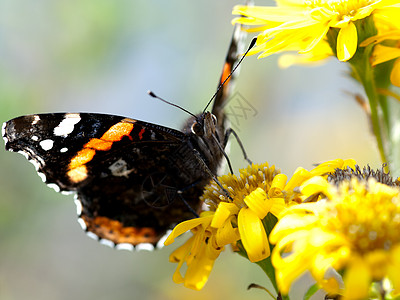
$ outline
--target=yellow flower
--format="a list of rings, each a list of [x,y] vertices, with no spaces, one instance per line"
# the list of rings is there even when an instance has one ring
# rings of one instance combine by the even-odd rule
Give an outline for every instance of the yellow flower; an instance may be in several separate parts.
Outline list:
[[[367,46],[371,44],[376,44],[373,51],[371,63],[373,67],[374,66],[391,60],[396,59],[391,72],[390,79],[393,85],[400,87],[400,30],[395,30],[387,32],[372,37],[367,39],[360,44],[360,46]],[[386,42],[386,44],[383,43]]]
[[[227,222],[238,228],[240,239],[247,254],[250,261],[257,262],[269,257],[270,251],[268,240],[262,221],[269,212],[276,216],[285,208],[285,202],[282,190],[287,179],[286,175],[280,173],[274,166],[269,167],[268,162],[260,165],[253,165],[239,171],[241,176],[231,175],[225,175],[218,178],[225,190],[229,192],[230,199],[226,196],[224,191],[213,181],[207,186],[201,199],[213,210],[221,216],[215,223],[220,225]],[[218,213],[224,210],[224,214]]]
[[[336,55],[340,61],[346,61],[353,57],[358,45],[358,35],[355,22],[373,15],[377,27],[389,26],[391,21],[387,19],[385,13],[390,12],[399,18],[400,14],[398,1],[390,0],[311,0],[304,1],[296,0],[276,0],[277,7],[243,6],[239,5],[234,7],[233,14],[242,15],[232,21],[236,23],[257,26],[247,31],[263,31],[258,35],[256,47],[252,49],[250,53],[264,52],[258,57],[265,57],[274,53],[285,51],[296,51],[301,54],[310,54],[314,57],[313,61],[327,57],[327,38],[332,28],[338,34],[333,42],[336,46]]]
[[[185,287],[197,290],[201,290],[207,281],[215,261],[224,248],[224,245],[235,242],[239,239],[237,229],[228,226],[217,228],[212,227],[211,224],[215,216],[215,212],[208,211],[201,213],[199,218],[194,219],[182,222],[175,227],[165,242],[165,246],[173,243],[175,238],[188,230],[192,230],[193,236],[189,239],[181,246],[171,253],[170,258],[170,262],[178,263],[178,266],[173,276],[174,283],[183,283]],[[185,262],[188,266],[184,276],[181,275],[181,268]]]
[[[207,281],[215,261],[226,245],[232,244],[236,248],[236,243],[240,240],[251,262],[258,262],[270,256],[270,246],[263,222],[268,213],[278,217],[283,210],[288,206],[294,205],[302,201],[295,190],[306,180],[318,175],[325,176],[338,168],[342,169],[355,164],[354,160],[343,160],[340,159],[326,162],[309,171],[302,168],[297,169],[291,179],[287,182],[287,176],[266,163],[259,165],[253,165],[239,171],[241,175],[225,175],[217,178],[225,190],[223,190],[213,181],[206,187],[202,199],[211,210],[202,212],[199,218],[186,221],[177,225],[167,239],[164,245],[171,245],[177,237],[190,230],[194,235],[170,255],[170,261],[179,264],[173,276],[174,283],[182,283],[189,288],[200,290]],[[185,274],[181,275],[181,268],[186,262],[187,268]],[[225,193],[229,192],[229,198]]]
[[[325,178],[336,170],[341,169],[353,168],[357,163],[352,159],[334,159],[336,160],[327,161],[318,165],[313,169],[309,171],[301,167],[298,167],[289,181],[286,185],[284,189],[285,195],[285,199],[289,207],[294,204],[300,203],[306,200],[311,200],[310,197],[312,197],[317,193],[306,195],[303,193],[299,193],[299,187],[307,180],[313,177],[318,176],[322,176]],[[313,199],[314,201],[318,199]]]
[[[338,170],[327,178],[316,176],[303,183],[300,191],[307,197],[315,193],[323,193],[327,200],[314,203],[306,203],[291,207],[282,213],[282,217],[271,233],[270,241],[276,245],[272,254],[272,262],[276,270],[276,276],[278,287],[282,293],[287,294],[293,281],[306,271],[310,271],[317,283],[329,293],[342,295],[347,299],[364,299],[369,296],[371,282],[379,282],[386,279],[392,283],[393,291],[385,291],[397,296],[400,292],[400,275],[398,271],[400,267],[400,189],[390,176],[382,171],[372,171],[369,167],[362,170],[356,166],[354,169]],[[342,283],[339,274],[344,274]]]
[[[225,190],[229,192],[232,201],[226,196],[224,191],[214,182],[207,186],[201,199],[209,206],[211,210],[218,212],[221,208],[229,205],[230,209],[224,209],[226,212],[226,218],[219,222],[229,222],[239,229],[240,238],[248,257],[251,262],[258,262],[270,256],[270,248],[265,230],[261,221],[270,213],[279,219],[280,214],[286,206],[290,206],[302,202],[305,198],[301,198],[296,190],[304,181],[314,176],[321,175],[327,176],[331,172],[338,168],[340,169],[355,165],[354,160],[345,160],[337,159],[320,164],[312,170],[308,171],[302,168],[297,169],[291,179],[287,182],[287,176],[283,174],[273,166],[269,167],[268,163],[250,166],[245,169],[240,170],[240,176],[232,175],[225,175],[218,178]]]

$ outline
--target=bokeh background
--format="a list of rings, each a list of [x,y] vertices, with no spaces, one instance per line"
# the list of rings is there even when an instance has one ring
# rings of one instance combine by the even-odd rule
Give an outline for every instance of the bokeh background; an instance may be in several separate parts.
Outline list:
[[[99,112],[128,116],[178,129],[188,116],[183,112],[147,96],[146,91],[150,89],[163,97],[196,113],[202,110],[215,90],[232,31],[231,8],[239,2],[228,0],[176,1],[130,0],[0,0],[0,122],[22,115],[43,112]],[[228,299],[267,299],[267,295],[261,290],[245,290],[250,283],[268,286],[266,278],[258,267],[226,250],[217,261],[208,283],[201,292],[192,291],[171,282],[176,265],[167,261],[173,246],[154,252],[135,253],[111,249],[87,238],[76,221],[76,211],[71,196],[62,196],[43,185],[33,168],[22,156],[0,150],[0,299]],[[319,67],[293,67],[284,71],[278,68],[276,55],[260,61],[254,55],[244,61],[236,87],[240,96],[253,106],[256,112],[243,118],[236,128],[253,162],[270,162],[290,176],[298,165],[310,169],[314,163],[336,158],[354,158],[361,164],[369,163],[374,167],[379,167],[378,157],[365,115],[349,93],[360,93],[359,87],[346,76],[346,66],[333,60]],[[234,140],[230,156],[236,170],[246,165]],[[263,5],[272,3],[259,1]]]

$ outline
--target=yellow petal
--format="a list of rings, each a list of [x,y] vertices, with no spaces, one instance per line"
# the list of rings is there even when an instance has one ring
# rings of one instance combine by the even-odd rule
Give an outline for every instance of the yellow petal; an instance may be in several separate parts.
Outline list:
[[[206,244],[206,246],[204,255],[206,255],[209,259],[214,260],[216,260],[220,254],[224,249],[224,247],[215,247],[213,246],[217,244],[214,242],[212,242],[213,238],[215,240],[212,236]],[[211,240],[211,243],[210,241]]]
[[[191,246],[190,251],[186,257],[185,258],[187,264],[189,265],[199,254],[206,240],[209,236],[209,232],[207,231],[202,227],[194,234],[194,238]]]
[[[375,66],[381,63],[400,57],[400,50],[399,48],[384,46],[379,44],[377,45],[376,45],[373,52],[372,61],[372,66]]]
[[[341,167],[343,164],[343,160],[341,159],[334,159],[336,160],[332,160],[328,161],[318,164],[315,168],[310,171],[314,176],[317,175],[324,175],[333,171],[337,168],[341,168]]]
[[[173,243],[175,238],[176,237],[198,226],[203,224],[204,227],[207,227],[210,223],[212,221],[213,215],[209,215],[189,220],[188,220],[178,224],[173,230],[164,243],[165,246],[169,245]]]
[[[239,228],[233,228],[233,227],[231,222],[225,222],[224,226],[218,229],[215,238],[216,245],[219,247],[222,247],[229,244],[234,243],[241,238],[238,229]]]
[[[285,69],[290,67],[294,65],[298,65],[317,66],[321,65],[325,63],[324,59],[325,59],[333,54],[326,55],[304,54],[300,55],[296,54],[284,54],[280,56],[278,60],[278,64],[280,68]]]
[[[256,214],[259,219],[263,219],[268,213],[269,212],[271,207],[272,207],[273,201],[268,199],[266,192],[261,188],[257,188],[244,198],[244,201],[247,206]]]
[[[185,243],[176,249],[171,253],[169,257],[169,261],[173,263],[177,263],[185,260],[185,258],[188,254],[189,253],[193,243],[195,236],[190,237]]]
[[[179,284],[184,282],[184,278],[182,276],[180,272],[180,270],[184,262],[183,260],[181,261],[180,261],[174,273],[172,278],[175,283]]]
[[[392,84],[398,87],[400,87],[400,59],[397,59],[394,64],[391,74],[390,79]]]
[[[310,266],[310,257],[316,254],[314,252],[310,253],[303,250],[297,252],[295,251],[287,255],[287,249],[291,249],[296,238],[307,237],[307,231],[300,231],[294,235],[292,234],[288,236],[283,238],[276,246],[273,251],[271,258],[272,263],[275,268],[276,272],[276,277],[278,286],[280,291],[284,294],[288,294],[291,284],[307,270]],[[281,255],[285,252],[284,256]]]
[[[307,197],[320,193],[322,193],[329,196],[330,195],[329,191],[330,185],[325,178],[324,178],[320,176],[316,176],[311,178],[306,181],[301,185],[300,190],[303,195]]]
[[[371,276],[376,280],[380,280],[384,278],[386,273],[387,273],[387,266],[388,258],[387,251],[382,249],[377,249],[375,250],[370,252],[366,254],[365,255],[363,259],[365,264],[368,265],[371,273]]]
[[[302,228],[306,228],[314,226],[315,222],[319,219],[315,216],[310,214],[305,213],[303,214],[298,213],[294,214],[290,214],[285,217],[284,222],[278,222],[273,229],[270,234],[269,238],[271,243],[275,244],[289,234],[293,232]]]
[[[271,186],[268,192],[268,196],[271,197],[278,197],[282,194],[282,190],[284,189],[287,179],[287,176],[284,174],[277,174],[273,179]]]
[[[185,242],[185,243],[170,254],[169,259],[170,262],[178,262],[178,265],[173,275],[173,281],[178,284],[184,282],[184,277],[181,275],[180,270],[182,266],[186,259],[186,258],[190,251],[192,246],[193,241],[195,237],[196,236],[192,236],[190,239]]]
[[[247,253],[248,257],[251,262],[256,262],[264,259],[270,256],[270,249],[266,233],[263,225],[261,221],[257,216],[251,209],[247,208],[243,208],[239,211],[238,218],[238,227],[242,243]]]
[[[317,24],[316,26],[312,26],[314,27],[313,32],[314,32],[313,39],[310,40],[306,45],[302,47],[303,49],[298,53],[302,54],[312,52],[313,49],[323,40],[327,33],[329,29],[329,27],[324,24]]]
[[[337,39],[337,56],[340,61],[346,61],[353,57],[354,54],[357,48],[357,30],[355,25],[351,22],[349,22],[347,26],[340,29]]]
[[[343,165],[339,168],[343,169],[347,169],[345,168],[349,167],[354,169],[356,164],[358,163],[353,159],[344,159],[343,161]]]
[[[201,290],[207,281],[212,268],[215,261],[214,259],[210,259],[205,253],[206,249],[206,244],[203,245],[202,249],[197,257],[189,264],[185,274],[184,282],[184,286],[196,290]]]
[[[218,228],[222,227],[230,215],[237,214],[239,210],[239,209],[235,204],[231,203],[224,202],[220,202],[218,205],[211,223],[211,227]]]
[[[233,9],[232,14],[237,15],[249,16],[250,18],[255,19],[264,20],[264,23],[275,22],[285,22],[299,20],[305,19],[301,11],[300,12],[294,9],[293,10],[285,8],[283,9],[280,7],[272,7],[254,6],[250,6],[236,5]]]
[[[297,187],[299,187],[304,181],[312,176],[310,172],[301,167],[300,167],[296,169],[293,175],[289,181],[286,185],[284,189],[286,191],[290,191]]]
[[[311,271],[312,276],[325,291],[330,294],[338,294],[341,289],[343,289],[344,283],[343,285],[343,280],[337,271],[331,266],[334,261],[334,259],[329,252],[329,254],[324,251],[322,252],[324,253],[315,255],[315,259]]]
[[[273,198],[273,204],[270,210],[270,214],[271,213],[278,218],[279,218],[280,215],[282,211],[286,208],[285,199],[283,198]]]
[[[368,293],[371,282],[371,278],[369,269],[363,260],[355,256],[351,261],[350,266],[346,270],[344,277],[344,281],[345,291],[343,296],[348,299],[368,299]]]
[[[393,292],[394,295],[397,296],[400,294],[400,276],[399,272],[400,268],[400,245],[395,246],[391,251],[391,262],[388,266],[388,277],[393,286],[394,291]]]
[[[383,34],[376,35],[365,40],[361,43],[360,44],[361,47],[364,47],[369,45],[370,44],[376,44],[381,42],[385,40],[396,40],[400,39],[400,30],[392,30],[394,31],[390,31],[386,32]]]

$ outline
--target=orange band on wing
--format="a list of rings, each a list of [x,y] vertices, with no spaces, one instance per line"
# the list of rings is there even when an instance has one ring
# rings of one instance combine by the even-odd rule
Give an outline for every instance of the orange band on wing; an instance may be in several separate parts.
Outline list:
[[[227,77],[228,77],[231,72],[231,65],[229,63],[225,63],[223,68],[223,72],[221,78],[221,83],[220,81],[221,85]],[[230,79],[225,83],[225,86],[229,83]]]
[[[71,160],[68,167],[68,176],[72,182],[77,183],[82,181],[87,178],[87,170],[84,165],[93,159],[96,151],[106,151],[111,149],[113,142],[121,141],[124,136],[132,137],[129,136],[134,127],[133,120],[128,123],[123,121],[114,125],[107,130],[100,139],[96,138],[92,138],[89,142],[84,145],[83,149],[78,152]],[[144,129],[142,129],[140,137],[141,140]]]
[[[105,132],[101,138],[101,140],[113,142],[119,141],[121,140],[123,136],[129,136],[133,128],[134,124],[130,123],[127,123],[121,122],[114,125],[106,132]]]
[[[109,141],[106,141],[102,139],[92,138],[88,143],[84,145],[84,148],[89,148],[103,151],[110,150],[113,142]]]
[[[69,165],[69,169],[73,169],[83,165],[90,161],[91,161],[94,156],[96,151],[93,149],[87,148],[85,148],[83,149],[77,153],[75,157],[73,157]]]
[[[86,166],[85,165],[81,165],[81,166],[75,168],[68,171],[67,174],[70,180],[75,183],[81,182],[86,179],[88,175]]]
[[[94,233],[101,238],[104,238],[112,241],[116,244],[123,243],[129,243],[135,245],[142,243],[150,243],[154,244],[159,240],[159,236],[156,234],[155,230],[149,227],[136,228],[134,227],[125,227],[121,222],[102,216],[98,216],[93,218],[83,215],[82,218],[87,226],[87,230]]]

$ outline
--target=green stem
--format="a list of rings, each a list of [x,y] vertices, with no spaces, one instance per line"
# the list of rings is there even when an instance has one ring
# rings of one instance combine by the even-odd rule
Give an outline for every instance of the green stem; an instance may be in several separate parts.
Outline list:
[[[384,163],[388,162],[387,155],[384,144],[384,137],[382,133],[382,126],[386,126],[384,127],[387,128],[388,123],[387,116],[387,109],[386,105],[380,106],[380,102],[379,95],[376,88],[374,77],[374,73],[368,61],[367,63],[361,65],[357,64],[351,64],[354,72],[362,84],[369,101],[371,113],[371,122],[374,134],[376,138],[378,148],[382,162]],[[381,121],[379,116],[380,112],[380,108],[385,117],[382,119],[387,121],[383,124]],[[385,104],[386,102],[381,103]]]
[[[373,44],[366,47],[358,47],[356,52],[354,55],[348,62],[351,66],[352,70],[352,76],[361,83],[369,100],[371,124],[373,132],[376,138],[378,148],[382,162],[387,164],[388,160],[388,152],[390,144],[390,118],[391,114],[386,97],[379,94],[377,88],[385,87],[380,81],[380,74],[375,74],[375,70],[370,63],[370,58],[372,54]],[[360,42],[368,38],[377,34],[373,18],[372,16],[354,22],[357,28],[358,40]],[[336,49],[337,45],[337,40],[339,29],[335,28],[331,28],[327,35],[328,41],[334,54],[337,55]]]

